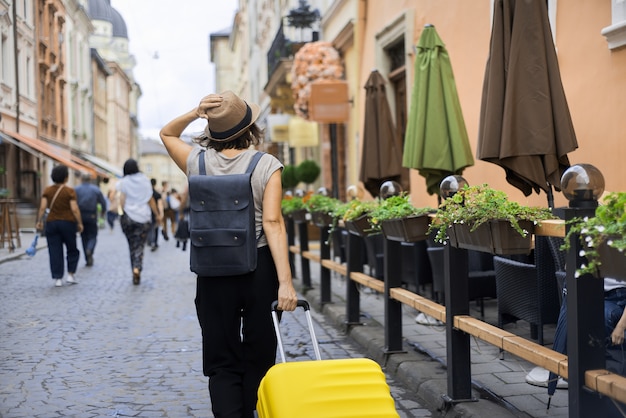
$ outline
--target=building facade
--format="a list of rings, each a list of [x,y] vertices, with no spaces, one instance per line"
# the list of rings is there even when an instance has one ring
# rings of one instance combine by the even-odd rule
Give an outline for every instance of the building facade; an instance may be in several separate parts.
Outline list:
[[[357,183],[361,160],[365,105],[364,86],[373,69],[379,70],[387,82],[386,93],[398,135],[403,138],[414,83],[415,47],[426,24],[433,24],[444,42],[451,60],[462,110],[472,149],[476,152],[483,82],[489,50],[494,5],[498,0],[471,2],[456,0],[445,2],[434,0],[405,0],[382,2],[374,0],[296,1],[276,1],[242,1],[228,42],[236,42],[247,32],[251,47],[230,50],[249,78],[248,86],[263,86],[263,93],[258,94],[244,87],[238,91],[259,102],[265,109],[264,116],[290,111],[292,97],[289,90],[294,51],[275,49],[277,42],[294,46],[299,39],[294,35],[285,35],[289,12],[305,4],[320,12],[319,39],[330,42],[340,53],[344,67],[344,77],[349,89],[350,117],[347,122],[339,124],[336,150],[330,150],[327,127],[320,124],[320,141],[317,147],[280,152],[283,143],[276,144],[284,162],[289,162],[287,155],[294,155],[296,161],[310,157],[317,158],[322,167],[321,185],[329,187],[331,152],[338,156],[339,188]],[[626,76],[626,3],[620,0],[603,0],[592,2],[581,0],[547,0],[548,11],[563,84],[578,141],[579,148],[568,155],[571,164],[590,163],[602,170],[608,191],[626,190],[626,167],[621,161],[625,152]],[[545,206],[547,196],[534,194],[527,197],[506,182],[504,170],[493,164],[477,160],[462,173],[470,184],[488,183],[521,203]],[[426,192],[425,180],[414,170],[410,170],[410,193],[415,206],[437,206],[437,197]],[[562,206],[568,203],[560,193],[555,193],[555,205]],[[257,64],[261,55],[266,57],[267,72]],[[261,42],[267,32],[276,34],[272,42]],[[223,55],[219,62],[229,62]]]
[[[10,198],[20,209],[37,207],[43,188],[50,184],[50,172],[57,163],[66,164],[70,169],[70,184],[74,183],[79,173],[87,173],[99,179],[121,176],[123,162],[129,157],[139,157],[137,105],[142,90],[133,78],[134,58],[129,52],[126,25],[120,14],[110,6],[110,0],[22,0],[20,1],[0,1],[0,199]],[[34,215],[19,225],[26,227],[34,225]]]

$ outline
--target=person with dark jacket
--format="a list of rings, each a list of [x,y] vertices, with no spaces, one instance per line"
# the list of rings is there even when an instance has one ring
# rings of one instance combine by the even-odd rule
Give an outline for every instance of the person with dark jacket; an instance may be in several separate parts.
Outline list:
[[[88,174],[83,174],[81,184],[75,188],[77,198],[77,202],[83,222],[84,227],[81,236],[83,250],[87,266],[93,266],[93,257],[97,241],[98,229],[98,216],[103,216],[107,209],[107,203],[105,198],[101,191],[95,184],[91,183],[91,176]]]

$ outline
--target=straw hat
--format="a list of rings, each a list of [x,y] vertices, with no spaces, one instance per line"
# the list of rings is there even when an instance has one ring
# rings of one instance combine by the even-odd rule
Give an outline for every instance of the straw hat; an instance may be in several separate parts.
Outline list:
[[[213,108],[207,110],[208,123],[204,131],[207,138],[212,141],[221,142],[227,142],[238,137],[256,121],[260,113],[260,107],[253,103],[247,103],[231,91],[226,91],[220,94],[223,100],[220,106]]]

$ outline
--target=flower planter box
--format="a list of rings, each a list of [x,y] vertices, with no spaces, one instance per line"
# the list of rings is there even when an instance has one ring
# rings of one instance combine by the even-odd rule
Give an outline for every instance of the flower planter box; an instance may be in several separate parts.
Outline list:
[[[370,224],[368,215],[361,215],[361,216],[353,220],[348,221],[344,221],[345,226],[347,231],[353,234],[361,236],[365,236],[369,235],[373,232]]]
[[[610,246],[603,241],[597,248],[601,263],[598,269],[599,276],[603,278],[607,277],[626,281],[626,254]]]
[[[455,224],[453,235],[450,240],[450,245],[460,248],[480,251],[500,255],[523,254],[529,254],[532,248],[532,234],[534,230],[534,226],[532,222],[528,221],[519,221],[520,227],[529,233],[523,238],[516,230],[511,227],[508,221],[494,220],[481,225],[474,231],[470,231],[470,226],[463,224]]]
[[[306,216],[308,212],[304,209],[300,209],[287,214],[286,216],[292,219],[293,219],[293,221],[297,223],[301,223],[306,222]]]
[[[333,217],[329,214],[325,212],[321,212],[317,211],[315,212],[311,212],[311,220],[314,225],[320,227],[325,227],[329,226],[333,224]]]
[[[430,222],[430,219],[428,215],[421,215],[417,216],[412,216],[404,218],[384,220],[381,223],[382,232],[386,239],[393,241],[406,242],[414,242],[424,240],[428,238],[428,230]]]

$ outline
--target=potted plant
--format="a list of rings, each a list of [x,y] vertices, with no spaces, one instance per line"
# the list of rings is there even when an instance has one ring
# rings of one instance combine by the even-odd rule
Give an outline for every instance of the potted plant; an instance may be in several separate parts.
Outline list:
[[[570,246],[570,239],[573,234],[579,235],[583,249],[581,255],[587,258],[587,263],[582,265],[576,272],[576,277],[589,273],[597,277],[608,277],[626,280],[626,257],[623,253],[626,249],[626,192],[614,192],[608,194],[595,211],[595,217],[575,218],[567,222],[569,227],[563,248],[567,250]]]
[[[526,254],[530,252],[532,243],[531,239],[535,224],[539,223],[543,220],[556,218],[548,208],[544,208],[524,206],[514,201],[510,201],[505,193],[491,188],[485,184],[474,186],[466,186],[451,197],[445,199],[436,212],[436,218],[431,224],[430,231],[436,231],[436,240],[440,242],[450,241],[450,245],[461,248],[470,249],[498,254]]]
[[[295,169],[295,175],[298,180],[308,185],[310,185],[317,180],[321,171],[320,167],[315,161],[311,160],[303,160]]]
[[[304,198],[297,196],[293,196],[287,195],[282,199],[281,204],[281,210],[284,216],[292,219],[297,222],[302,222],[306,221],[306,215],[307,211],[304,205]]]
[[[283,189],[288,190],[292,190],[298,185],[299,181],[296,174],[296,167],[292,165],[285,165],[281,175]]]
[[[370,213],[378,204],[378,200],[370,201],[364,201],[357,199],[351,201],[336,209],[334,215],[342,219],[347,230],[352,233],[357,235],[364,236],[368,235],[373,232],[368,219]]]
[[[316,226],[323,227],[332,225],[334,218],[333,213],[338,206],[343,203],[338,199],[320,194],[313,194],[304,202],[304,206],[311,215],[311,220]]]
[[[417,208],[410,202],[410,198],[408,194],[404,193],[403,194],[390,197],[381,201],[378,206],[371,211],[369,215],[369,222],[372,230],[377,231],[382,231],[383,235],[389,240],[405,242],[413,242],[426,239],[428,235],[430,221],[429,214],[433,210],[430,208]]]

